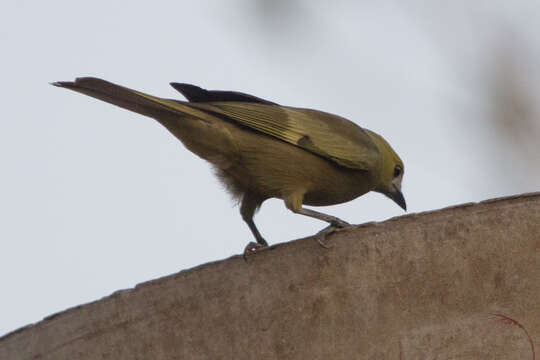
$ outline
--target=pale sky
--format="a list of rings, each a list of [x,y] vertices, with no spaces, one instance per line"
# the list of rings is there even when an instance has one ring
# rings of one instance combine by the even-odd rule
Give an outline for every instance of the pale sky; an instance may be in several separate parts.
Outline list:
[[[40,320],[48,315],[190,267],[240,254],[252,237],[233,203],[213,176],[210,167],[153,120],[76,93],[51,86],[49,82],[74,79],[79,76],[95,76],[158,96],[182,98],[168,83],[187,82],[211,89],[244,91],[285,105],[314,108],[338,114],[384,136],[405,161],[404,193],[410,213],[502,196],[539,190],[538,145],[525,145],[540,134],[536,107],[530,109],[525,133],[494,126],[499,104],[491,91],[494,78],[506,69],[532,104],[538,104],[539,6],[537,1],[452,2],[434,1],[428,6],[419,1],[371,2],[345,1],[217,1],[121,2],[33,1],[9,0],[3,2],[0,32],[3,103],[0,109],[0,220],[0,269],[2,288],[0,299],[0,335]],[[254,221],[271,245],[311,235],[327,224],[288,212],[280,199],[265,202]],[[378,194],[369,194],[349,203],[320,209],[354,224],[383,220],[404,214],[396,204]]]

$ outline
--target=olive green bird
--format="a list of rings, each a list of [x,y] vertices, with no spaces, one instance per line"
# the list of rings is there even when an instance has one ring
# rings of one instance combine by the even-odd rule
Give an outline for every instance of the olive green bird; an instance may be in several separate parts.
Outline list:
[[[239,203],[241,216],[249,227],[257,242],[248,244],[247,249],[269,246],[253,222],[254,214],[264,201],[270,198],[282,198],[287,208],[293,212],[322,220],[330,224],[329,230],[349,225],[338,218],[308,209],[302,205],[324,206],[342,203],[352,200],[370,191],[382,193],[393,200],[406,211],[406,204],[400,188],[405,168],[403,162],[387,142],[379,135],[339,116],[315,110],[284,106],[240,92],[206,90],[190,84],[171,83],[188,101],[164,99],[133,90],[97,78],[83,77],[71,82],[56,82],[52,84],[73,90],[155,119],[166,128],[191,151],[212,164],[218,177]]]

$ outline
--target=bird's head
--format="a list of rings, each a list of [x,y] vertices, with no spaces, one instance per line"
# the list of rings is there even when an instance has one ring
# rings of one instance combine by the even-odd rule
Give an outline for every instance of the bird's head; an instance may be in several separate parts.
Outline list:
[[[403,162],[384,138],[377,134],[370,132],[372,138],[376,144],[380,154],[380,165],[374,175],[375,185],[375,191],[383,194],[390,198],[402,208],[406,211],[406,203],[403,195],[401,191],[401,186],[404,173],[404,166]]]

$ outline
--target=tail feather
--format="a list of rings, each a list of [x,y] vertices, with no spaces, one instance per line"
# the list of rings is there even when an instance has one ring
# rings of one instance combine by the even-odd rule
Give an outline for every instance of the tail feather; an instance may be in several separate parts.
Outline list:
[[[186,102],[164,99],[156,97],[124,87],[120,86],[98,78],[87,77],[78,78],[73,82],[69,82],[61,81],[52,83],[52,85],[69,89],[101,100],[140,114],[151,117],[159,121],[167,119],[174,115],[189,115],[203,118],[209,115],[199,110],[191,108]]]

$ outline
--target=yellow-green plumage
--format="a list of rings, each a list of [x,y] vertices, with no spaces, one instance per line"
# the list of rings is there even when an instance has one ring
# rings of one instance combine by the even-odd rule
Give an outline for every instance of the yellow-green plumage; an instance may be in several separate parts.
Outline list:
[[[73,82],[59,82],[54,85],[71,89],[156,119],[183,143],[189,150],[213,164],[219,177],[231,192],[241,203],[241,213],[259,243],[267,245],[252,220],[255,211],[267,198],[281,198],[292,211],[324,220],[336,225],[344,225],[339,219],[302,208],[302,204],[318,206],[343,203],[373,190],[386,194],[405,209],[405,203],[400,190],[404,166],[399,157],[382,137],[341,117],[319,111],[282,106],[249,95],[231,92],[209,91],[187,84],[171,84],[188,98],[190,102],[162,99],[94,78],[80,78]]]

